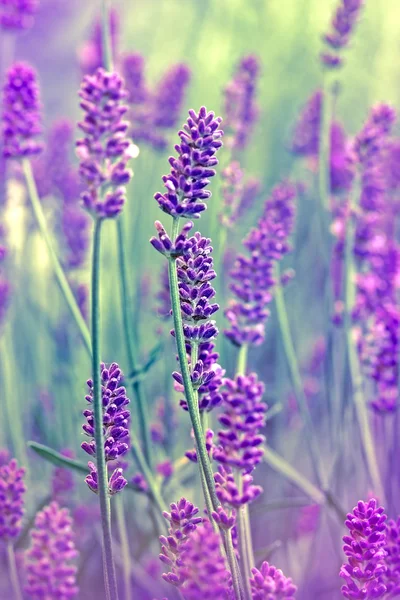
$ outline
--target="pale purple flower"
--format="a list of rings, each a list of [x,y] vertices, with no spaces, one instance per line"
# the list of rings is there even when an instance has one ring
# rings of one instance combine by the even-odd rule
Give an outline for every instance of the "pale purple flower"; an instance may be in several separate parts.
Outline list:
[[[252,576],[250,579],[252,594],[252,600],[295,600],[295,596],[297,589],[290,578],[285,577],[282,571],[264,561],[259,569],[252,567]]]
[[[24,496],[26,491],[26,487],[24,482],[25,470],[23,467],[18,467],[17,459],[13,459],[0,467],[0,540],[7,542],[18,537],[22,527],[22,520],[24,513]]]
[[[39,0],[0,0],[0,28],[6,30],[12,31],[25,30],[31,28],[34,22],[34,17],[39,5]]]

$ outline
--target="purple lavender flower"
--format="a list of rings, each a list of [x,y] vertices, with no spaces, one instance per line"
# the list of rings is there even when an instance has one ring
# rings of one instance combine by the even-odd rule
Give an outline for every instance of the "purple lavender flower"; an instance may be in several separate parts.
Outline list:
[[[222,172],[222,183],[221,190],[223,201],[223,207],[219,217],[220,223],[227,228],[232,228],[245,214],[249,210],[260,191],[260,183],[258,179],[250,178],[245,182],[243,172],[238,161],[233,161]]]
[[[24,481],[25,471],[23,467],[19,468],[16,459],[12,459],[9,463],[0,466],[0,539],[7,542],[18,537],[22,527],[22,518],[24,514],[24,496],[26,489]]]
[[[225,103],[226,129],[228,137],[227,144],[229,148],[234,149],[241,150],[245,149],[249,142],[250,136],[259,112],[255,101],[256,87],[260,69],[259,59],[255,55],[250,55],[242,58],[232,79],[225,88]]]
[[[78,555],[75,545],[72,527],[73,522],[68,509],[60,508],[57,502],[53,502],[36,515],[34,528],[31,534],[32,540],[30,548],[26,553],[27,584],[24,589],[32,600],[37,600],[45,598],[57,598],[64,600],[76,597],[79,591],[76,582],[77,567],[71,563]]]
[[[265,324],[269,314],[267,306],[272,300],[272,290],[276,282],[274,276],[275,263],[280,260],[290,249],[288,238],[292,232],[294,223],[294,199],[296,195],[296,188],[292,184],[285,182],[275,187],[265,205],[264,212],[258,223],[258,227],[253,229],[244,241],[245,246],[249,252],[250,256],[239,254],[230,275],[233,280],[230,287],[237,299],[231,300],[225,313],[231,327],[223,332],[235,345],[240,346],[244,344],[258,345],[263,343]]]
[[[109,73],[100,67],[94,74],[85,76],[79,94],[82,99],[80,105],[85,113],[84,120],[78,124],[86,136],[77,142],[77,153],[80,159],[80,174],[88,189],[82,193],[81,197],[85,207],[94,218],[111,218],[117,216],[122,210],[125,199],[125,186],[130,180],[133,172],[126,167],[133,154],[132,145],[125,135],[130,124],[122,119],[128,108],[123,102],[127,95],[123,85],[123,81],[117,73]]]
[[[4,322],[7,311],[9,305],[11,293],[11,288],[9,282],[5,279],[0,276],[0,328]]]
[[[158,128],[170,128],[175,127],[179,118],[186,89],[190,81],[191,75],[190,69],[182,63],[171,66],[158,84],[154,93],[154,97],[152,110],[154,111],[154,125]]]
[[[39,91],[36,73],[32,67],[24,63],[14,63],[7,72],[5,84],[3,90],[3,115],[2,120],[3,152],[4,158],[20,158],[32,156],[41,152],[43,145],[34,139],[41,133],[41,124]]]
[[[126,408],[130,401],[127,397],[125,388],[121,386],[122,373],[117,363],[112,363],[108,368],[101,362],[102,402],[103,409],[104,447],[106,461],[113,461],[125,455],[129,449],[129,431],[128,426],[131,413]],[[94,414],[92,409],[86,409],[83,413],[88,422],[83,426],[84,433],[91,438],[90,442],[81,443],[81,448],[91,456],[96,456],[97,451],[94,436]],[[111,494],[115,493],[128,483],[122,475],[122,469],[116,468],[110,478],[109,483],[109,490]],[[91,490],[97,492],[97,472],[93,463],[89,463],[90,473],[86,481]],[[89,393],[85,398],[90,405],[93,401],[93,382],[90,378],[87,382]]]
[[[171,460],[168,459],[161,462],[156,465],[156,472],[160,475],[161,475],[164,480],[167,480],[173,475],[174,471],[174,466]]]
[[[217,461],[238,470],[243,473],[250,473],[262,459],[264,452],[262,446],[265,441],[265,437],[259,433],[265,426],[265,414],[268,406],[262,401],[265,386],[259,381],[255,372],[247,376],[239,375],[233,380],[229,379],[224,380],[222,411],[218,418],[220,423],[224,428],[218,432],[218,445],[213,454],[213,458]]]
[[[200,410],[210,410],[219,404],[222,398],[219,392],[224,372],[217,362],[219,356],[214,350],[214,340],[218,333],[215,322],[209,318],[219,309],[219,305],[214,302],[215,290],[210,283],[217,277],[213,267],[212,248],[210,239],[202,237],[198,232],[191,237],[187,239],[183,253],[177,259],[177,269],[180,301],[183,323],[183,330],[187,346],[189,357],[192,357],[193,347],[197,347],[197,359],[191,370],[192,384],[198,393]],[[176,388],[180,393],[184,391],[182,375],[174,371],[173,376],[177,384]],[[187,405],[186,400],[182,399],[181,406],[187,411]]]
[[[377,507],[376,499],[372,499],[367,502],[359,501],[353,512],[348,514],[345,523],[349,530],[350,534],[343,537],[344,544],[343,549],[345,554],[348,558],[348,563],[343,565],[340,571],[340,576],[344,578],[346,583],[342,588],[342,594],[345,598],[356,599],[382,598],[388,590],[383,582],[383,575],[387,572],[386,559],[387,553],[385,549],[386,537],[386,517],[383,507]]]
[[[162,177],[166,190],[164,194],[157,192],[155,198],[159,204],[161,210],[174,217],[198,218],[206,208],[206,201],[211,196],[211,192],[205,189],[209,183],[209,179],[215,175],[214,167],[218,162],[215,153],[222,145],[221,139],[223,132],[219,128],[221,117],[215,117],[214,112],[207,112],[206,107],[201,107],[198,113],[193,110],[189,110],[189,117],[179,133],[180,143],[174,147],[179,157],[170,157],[171,173]]]
[[[79,51],[79,63],[83,74],[93,74],[98,68],[102,67],[104,58],[103,47],[102,22],[100,18],[95,21],[95,22],[89,39]],[[112,53],[115,58],[118,52],[118,47],[120,26],[119,17],[117,11],[113,9],[109,11],[109,19]]]
[[[292,152],[296,154],[305,156],[310,155],[317,155],[319,147],[319,135],[323,95],[322,90],[316,90],[309,99],[301,112],[294,131],[291,148]]]
[[[332,20],[331,27],[331,31],[323,36],[323,40],[332,51],[321,54],[322,63],[328,68],[335,68],[342,65],[343,60],[340,54],[340,50],[347,46],[359,17],[360,12],[365,0],[340,0],[340,3]]]
[[[295,594],[297,589],[290,578],[285,577],[282,571],[264,561],[260,569],[252,568],[252,577],[250,580],[253,600],[281,600],[285,599],[290,600],[295,600]]]
[[[0,27],[5,30],[25,30],[32,27],[34,20],[34,16],[37,10],[39,4],[38,0],[0,0]]]
[[[229,600],[232,596],[231,576],[225,565],[225,561],[220,550],[220,535],[214,532],[210,522],[206,520],[197,527],[188,537],[181,547],[180,556],[180,563],[178,567],[178,578],[184,581],[182,589],[185,599],[190,600]]]
[[[241,489],[240,491],[231,467],[224,467],[220,465],[217,472],[214,475],[217,497],[223,506],[229,506],[238,509],[244,505],[249,504],[256,500],[263,491],[261,487],[253,484],[253,477],[248,473],[241,476]]]
[[[385,563],[387,567],[387,571],[383,576],[383,581],[387,588],[388,598],[396,598],[400,593],[400,517],[397,521],[391,520],[387,523],[386,540],[385,548],[387,555],[385,559]]]
[[[145,61],[143,56],[138,53],[131,53],[123,56],[121,62],[121,66],[126,88],[128,94],[127,99],[128,103],[136,108],[137,107],[145,104],[149,100],[150,94],[145,81]]]
[[[180,570],[181,560],[180,554],[183,546],[189,535],[196,529],[199,524],[203,522],[203,518],[198,515],[199,509],[182,497],[177,503],[172,503],[170,506],[171,513],[165,512],[162,514],[169,523],[168,536],[160,536],[161,550],[159,557],[162,562],[168,566],[171,571],[163,575],[163,579],[169,583],[178,587],[182,586],[186,578],[186,574],[182,574]]]

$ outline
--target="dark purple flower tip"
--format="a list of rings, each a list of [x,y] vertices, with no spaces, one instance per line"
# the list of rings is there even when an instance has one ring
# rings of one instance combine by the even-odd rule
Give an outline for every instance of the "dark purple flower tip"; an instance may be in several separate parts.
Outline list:
[[[212,512],[212,517],[222,530],[228,530],[235,526],[236,520],[236,510],[227,511],[221,506],[219,506],[217,511]]]
[[[127,481],[123,475],[123,470],[120,468],[116,468],[113,472],[109,480],[108,489],[110,495],[114,495],[119,492],[127,485]]]
[[[19,159],[32,156],[41,152],[43,145],[34,139],[41,133],[41,109],[36,71],[29,65],[24,63],[14,63],[7,72],[3,93],[2,135],[3,139],[3,154],[5,158],[15,158]]]
[[[168,459],[166,460],[161,462],[156,465],[156,469],[157,473],[161,475],[165,480],[170,478],[173,475],[174,471],[174,466],[172,462]]]
[[[194,224],[190,221],[185,224],[180,233],[174,241],[171,240],[164,227],[159,221],[155,221],[155,226],[157,230],[158,238],[154,237],[150,238],[150,242],[156,250],[168,258],[169,257],[176,257],[180,256],[184,253],[188,240],[188,234]]]
[[[128,163],[132,157],[136,155],[136,150],[127,137],[127,130],[130,124],[123,120],[123,116],[129,108],[123,103],[127,95],[122,78],[116,73],[109,73],[100,67],[93,75],[88,75],[84,78],[79,94],[81,98],[81,107],[85,113],[84,120],[78,124],[85,137],[77,141],[77,154],[80,159],[80,174],[88,189],[82,194],[83,205],[94,218],[113,218],[121,212],[125,199],[125,185],[129,182],[132,176],[131,170],[127,168]]]
[[[182,63],[171,66],[159,83],[155,91],[154,96],[152,109],[153,115],[153,123],[156,128],[168,129],[176,126],[180,113],[186,90],[191,78],[191,71],[187,65]]]
[[[209,182],[209,178],[215,175],[215,171],[211,168],[217,164],[215,153],[222,145],[223,130],[218,129],[222,119],[215,116],[213,112],[207,112],[206,108],[202,107],[197,114],[194,110],[189,110],[189,117],[179,133],[181,143],[175,146],[178,157],[170,157],[171,170],[169,174],[163,177],[164,184],[166,191],[162,195],[159,191],[154,196],[162,210],[174,217],[197,218],[206,208],[206,202],[212,193],[205,189]]]

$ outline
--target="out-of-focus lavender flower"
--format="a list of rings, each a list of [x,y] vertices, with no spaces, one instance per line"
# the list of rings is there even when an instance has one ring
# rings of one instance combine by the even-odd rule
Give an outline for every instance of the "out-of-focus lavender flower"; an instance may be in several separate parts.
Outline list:
[[[155,90],[153,103],[154,119],[154,126],[161,128],[171,128],[175,126],[180,115],[183,100],[186,88],[190,82],[191,72],[187,65],[180,63],[170,67],[158,84]]]
[[[8,449],[4,448],[0,448],[0,467],[2,467],[10,462],[11,458],[11,455]]]
[[[73,522],[68,509],[59,507],[58,502],[53,502],[36,515],[34,527],[31,534],[32,540],[31,545],[26,554],[27,583],[24,589],[32,600],[37,600],[45,598],[56,598],[63,600],[76,597],[79,591],[76,582],[77,567],[72,563],[78,556],[75,544],[72,526]]]
[[[387,570],[386,563],[387,553],[385,549],[386,539],[386,517],[383,507],[377,507],[376,499],[372,499],[367,502],[359,501],[353,512],[348,514],[345,524],[349,530],[349,534],[343,537],[344,544],[343,549],[349,561],[340,569],[340,576],[344,578],[346,583],[342,587],[342,595],[346,598],[353,599],[382,598],[387,591],[383,577]]]
[[[198,232],[187,240],[184,252],[177,259],[177,269],[180,301],[183,323],[183,330],[191,362],[195,346],[197,350],[197,361],[191,365],[191,375],[193,387],[198,393],[200,410],[210,410],[219,404],[222,398],[219,390],[224,372],[217,362],[219,356],[214,350],[214,340],[218,333],[215,322],[209,318],[219,309],[219,305],[214,302],[215,290],[210,283],[217,277],[213,265],[211,240],[203,237]],[[176,388],[180,393],[184,391],[182,375],[174,371],[173,376],[176,382]],[[186,400],[182,399],[181,406],[187,411],[187,405]]]
[[[254,178],[251,178],[244,182],[244,175],[242,170],[238,161],[233,161],[222,172],[222,185],[221,190],[223,201],[223,207],[219,217],[221,224],[225,227],[232,228],[238,220],[240,220],[252,205],[260,190],[260,181]]]
[[[397,521],[391,520],[387,523],[386,540],[385,551],[386,549],[387,554],[385,561],[387,568],[386,572],[382,577],[387,589],[388,598],[396,598],[400,593],[400,517]]]
[[[144,477],[141,473],[137,473],[132,477],[131,482],[140,492],[147,493],[149,489],[148,483]]]
[[[123,85],[123,81],[117,73],[109,73],[100,67],[94,74],[85,76],[79,94],[81,98],[80,106],[85,112],[84,120],[78,124],[85,137],[77,141],[77,153],[80,159],[80,175],[88,187],[81,195],[84,206],[94,218],[111,218],[116,216],[121,212],[125,199],[125,186],[130,180],[132,176],[132,171],[126,167],[130,159],[134,155],[133,146],[126,136],[130,124],[122,119],[128,108],[123,102],[127,95]]]
[[[63,467],[58,467],[54,468],[52,479],[51,481],[52,493],[54,499],[58,500],[61,498],[65,497],[66,494],[71,494],[75,486],[73,474],[70,469]],[[74,458],[74,452],[69,449],[65,449],[61,451],[62,455],[68,458]]]
[[[224,380],[222,411],[218,418],[224,429],[218,431],[218,445],[213,454],[213,458],[224,465],[227,465],[243,473],[250,473],[262,459],[264,452],[262,446],[265,441],[265,437],[259,433],[265,425],[265,414],[268,406],[262,401],[264,386],[258,379],[256,373],[247,376],[239,375],[233,380],[229,379]]]
[[[310,98],[302,111],[295,127],[291,148],[292,152],[301,156],[309,157],[312,162],[311,167],[316,171],[319,148],[322,103],[323,95],[321,90],[317,90]],[[343,126],[338,121],[334,121],[331,125],[330,134],[330,189],[333,193],[337,193],[349,190],[353,181],[355,173],[353,155],[350,143],[345,133]]]
[[[180,555],[180,563],[178,567],[178,578],[184,581],[182,591],[186,600],[229,600],[232,596],[231,573],[226,569],[225,562],[220,549],[220,535],[214,532],[210,522],[206,520],[199,526],[188,537],[182,545]]]
[[[211,197],[211,192],[205,189],[209,183],[209,179],[215,175],[214,167],[218,162],[215,154],[222,145],[221,139],[223,132],[219,127],[222,119],[215,116],[213,112],[209,112],[202,106],[197,114],[194,110],[189,110],[189,117],[179,132],[180,143],[174,147],[179,157],[170,157],[171,173],[162,177],[166,191],[163,195],[159,191],[154,196],[163,211],[174,217],[198,218],[207,207],[205,202]]]
[[[249,142],[250,136],[259,113],[259,110],[255,100],[257,83],[260,70],[260,66],[259,59],[253,55],[249,55],[242,58],[239,63],[232,79],[225,88],[225,110],[227,141],[227,146],[234,150],[241,150],[245,149]]]
[[[126,389],[120,385],[123,376],[119,367],[115,362],[108,368],[101,362],[101,384],[103,415],[105,461],[113,461],[125,455],[129,449],[129,427],[130,411],[126,408],[130,401],[126,395]],[[82,427],[86,435],[93,439],[89,442],[81,443],[81,448],[91,456],[96,456],[97,449],[94,437],[94,414],[92,409],[86,409],[83,414],[88,422]],[[109,483],[109,489],[110,495],[119,491],[128,483],[122,475],[122,469],[116,468],[110,478]],[[86,480],[91,490],[97,492],[97,472],[92,462],[88,464],[91,472]],[[90,378],[87,383],[90,392],[85,398],[90,405],[93,401],[93,382]]]
[[[5,84],[3,90],[3,111],[2,120],[3,154],[5,158],[20,158],[33,156],[41,152],[42,144],[35,139],[41,132],[41,123],[39,90],[36,73],[30,65],[23,63],[14,63],[7,72]]]
[[[205,430],[205,441],[206,449],[207,453],[211,459],[215,448],[213,439],[214,437],[214,432],[210,429]],[[185,452],[185,456],[192,462],[198,462],[197,452],[196,447]],[[194,438],[194,434],[192,430],[192,438]]]
[[[18,467],[17,459],[13,459],[0,467],[0,540],[7,542],[16,538],[20,533],[22,526],[22,520],[24,513],[24,496],[26,489],[24,481],[25,471],[24,467]]]
[[[162,268],[161,273],[158,279],[160,286],[158,291],[156,295],[157,304],[156,308],[156,312],[157,316],[164,320],[168,320],[171,315],[171,305],[169,284],[168,265],[169,264],[165,263]]]
[[[9,282],[5,279],[0,276],[0,328],[5,321],[6,314],[9,304],[11,293],[11,288]]]
[[[138,53],[131,53],[123,56],[121,60],[121,66],[127,92],[127,102],[131,105],[135,106],[144,104],[150,97],[150,92],[147,88],[145,80],[145,61],[143,56]]]
[[[342,65],[343,60],[340,55],[340,51],[347,46],[356,24],[359,18],[360,12],[365,0],[339,0],[339,4],[331,23],[331,31],[323,36],[323,40],[330,50],[321,55],[322,63],[328,68],[336,68]]]
[[[13,31],[24,30],[31,28],[34,21],[34,16],[37,10],[39,4],[38,0],[0,0],[0,27],[5,30]]]
[[[83,74],[93,74],[98,68],[103,66],[104,56],[103,47],[102,23],[100,18],[95,21],[90,37],[79,51],[79,63]],[[113,57],[116,57],[118,53],[118,49],[120,26],[119,17],[117,11],[113,9],[109,11],[109,18],[111,45]]]
[[[174,472],[174,468],[173,464],[171,460],[168,459],[161,462],[156,465],[156,472],[163,477],[164,480],[168,480],[173,474]]]
[[[181,574],[180,567],[182,562],[180,554],[183,546],[189,535],[203,522],[203,518],[198,515],[199,509],[182,497],[179,502],[170,504],[170,513],[164,511],[163,515],[169,524],[168,536],[160,536],[161,550],[160,559],[171,571],[163,575],[163,579],[169,583],[178,587],[182,585],[186,579],[185,574]]]
[[[297,589],[290,578],[285,577],[282,571],[264,561],[259,569],[255,568],[252,568],[252,576],[250,580],[253,600],[295,600],[295,596]]]
[[[240,346],[244,344],[259,345],[264,341],[265,323],[269,315],[267,306],[272,300],[272,290],[276,283],[274,276],[275,263],[291,250],[288,239],[292,232],[294,224],[294,200],[296,196],[296,187],[288,182],[283,182],[275,187],[265,205],[264,212],[256,228],[252,229],[244,242],[250,256],[239,254],[230,275],[233,280],[230,287],[237,299],[230,301],[224,315],[229,319],[230,327],[223,332],[235,345]]]

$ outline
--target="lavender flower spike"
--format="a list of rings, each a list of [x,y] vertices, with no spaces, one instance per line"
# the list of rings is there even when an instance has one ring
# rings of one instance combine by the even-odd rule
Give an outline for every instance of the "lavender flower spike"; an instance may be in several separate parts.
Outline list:
[[[112,363],[108,369],[102,362],[101,371],[104,441],[105,458],[107,462],[117,460],[127,453],[129,449],[129,427],[130,411],[125,408],[130,402],[126,395],[126,389],[120,385],[122,377],[121,371],[117,363]],[[83,426],[84,433],[91,438],[90,442],[83,442],[80,447],[91,456],[96,456],[97,449],[94,437],[94,414],[92,409],[88,408],[83,413],[87,421]],[[121,490],[127,483],[120,468],[116,468],[109,479],[109,493],[114,494]],[[97,472],[94,464],[89,462],[90,473],[86,479],[87,484],[92,491],[97,492]],[[88,380],[89,393],[85,398],[91,406],[93,400],[93,380]]]
[[[281,570],[269,565],[267,561],[263,563],[260,569],[252,568],[252,572],[253,576],[250,580],[252,595],[252,600],[295,600],[295,594],[297,590],[291,579],[285,577]]]
[[[5,30],[15,31],[28,29],[33,26],[34,17],[39,4],[38,0],[0,0],[0,27]]]
[[[77,141],[77,153],[80,160],[80,175],[88,187],[81,195],[84,206],[94,218],[112,218],[117,216],[122,210],[125,199],[125,186],[130,180],[132,176],[132,171],[126,167],[130,159],[136,155],[136,150],[126,135],[129,126],[128,122],[123,120],[123,116],[129,108],[123,102],[127,95],[121,77],[116,73],[109,73],[100,67],[94,74],[85,76],[79,94],[82,100],[80,105],[85,113],[84,120],[78,124],[85,137]]]
[[[209,179],[215,175],[214,167],[218,162],[215,154],[222,145],[221,138],[224,132],[218,128],[222,119],[215,116],[213,112],[209,112],[202,106],[197,114],[194,110],[189,110],[189,117],[183,127],[179,132],[180,143],[174,147],[179,157],[170,157],[171,173],[162,177],[166,190],[164,194],[157,192],[155,198],[159,204],[161,210],[174,217],[198,218],[206,208],[206,201],[211,196],[211,192],[205,189],[209,183]]]
[[[347,516],[346,524],[351,534],[343,537],[344,544],[343,549],[348,559],[348,563],[343,565],[340,571],[340,576],[344,578],[346,583],[342,588],[342,595],[349,599],[362,599],[383,598],[387,590],[383,581],[383,577],[387,569],[385,562],[387,554],[385,549],[386,537],[386,516],[382,507],[377,507],[376,499],[372,499],[367,502],[359,501],[357,506]]]
[[[25,468],[19,468],[16,460],[12,459],[9,463],[0,467],[0,540],[7,542],[18,537],[22,527],[22,518],[24,514],[24,496],[26,489],[24,482]]]
[[[36,73],[30,65],[23,63],[14,63],[7,72],[3,93],[2,135],[3,139],[3,154],[5,158],[23,158],[32,156],[41,152],[43,145],[34,139],[41,133],[41,125],[39,91]]]
[[[359,18],[360,12],[365,0],[341,0],[332,21],[331,25],[332,27],[331,31],[323,36],[323,40],[330,49],[328,53],[322,54],[321,59],[323,64],[329,68],[334,68],[342,65],[343,60],[339,53],[342,49],[348,45],[352,33]]]
[[[27,582],[25,590],[32,600],[40,600],[54,598],[61,600],[68,600],[77,596],[78,590],[76,583],[77,567],[70,563],[79,555],[75,547],[72,525],[72,519],[67,508],[60,508],[57,502],[53,502],[37,514],[33,531],[31,547],[26,553]]]

